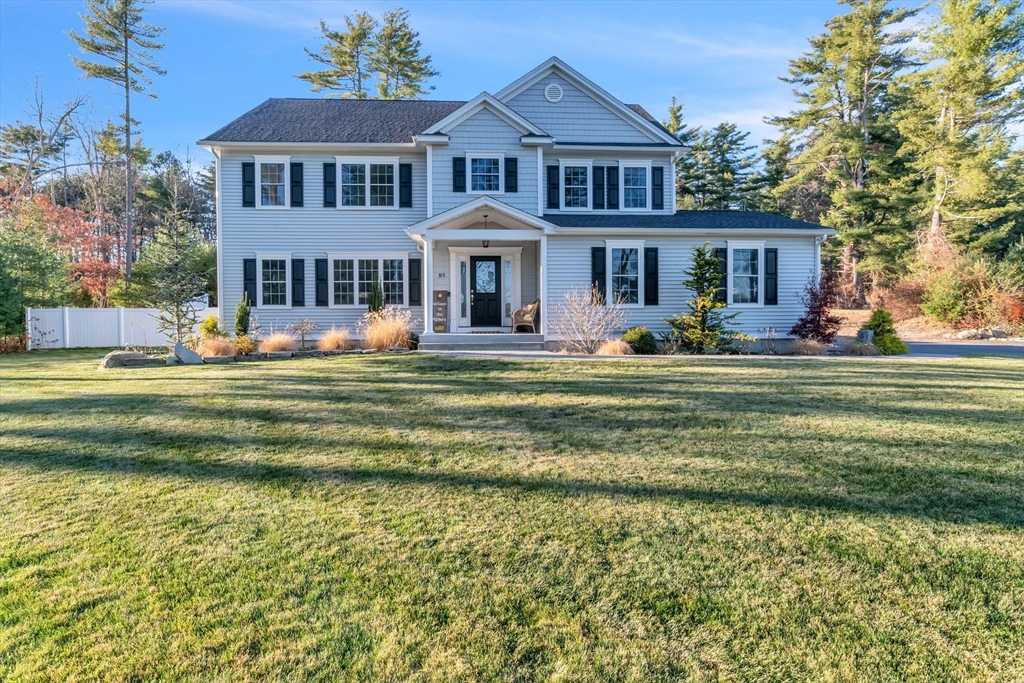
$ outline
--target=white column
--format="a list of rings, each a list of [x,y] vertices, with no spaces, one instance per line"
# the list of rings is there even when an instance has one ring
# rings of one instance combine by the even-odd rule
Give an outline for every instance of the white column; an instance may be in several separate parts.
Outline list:
[[[546,235],[542,235],[540,242],[540,248],[538,269],[539,277],[539,288],[541,304],[540,309],[541,317],[539,331],[540,334],[545,334],[547,323],[548,300],[546,267],[547,261],[547,240]]]
[[[537,164],[538,184],[537,189],[538,195],[537,216],[543,216],[544,210],[544,193],[547,181],[543,160],[543,147],[537,146]]]
[[[118,346],[123,349],[124,346],[124,308],[119,306],[117,310],[118,314]]]
[[[433,154],[432,152],[433,146],[428,144],[426,147],[426,179],[427,187],[426,199],[427,217],[433,217]]]
[[[70,348],[69,331],[70,326],[69,323],[69,307],[63,307],[63,335],[64,347],[65,349]]]
[[[428,334],[432,333],[433,288],[433,245],[431,240],[424,239],[424,271],[423,275],[424,281],[424,334]]]
[[[26,344],[26,350],[31,351],[32,349],[32,342],[33,338],[32,333],[32,309],[29,307],[25,307],[25,322]]]

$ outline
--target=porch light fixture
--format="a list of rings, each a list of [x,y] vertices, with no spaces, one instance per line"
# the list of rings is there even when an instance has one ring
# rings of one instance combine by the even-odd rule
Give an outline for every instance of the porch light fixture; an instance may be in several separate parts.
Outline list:
[[[483,248],[485,248],[485,249],[489,247],[489,240],[483,240],[482,243]]]

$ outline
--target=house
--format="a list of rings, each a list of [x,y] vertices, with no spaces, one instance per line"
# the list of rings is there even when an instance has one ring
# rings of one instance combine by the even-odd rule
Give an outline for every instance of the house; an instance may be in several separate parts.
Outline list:
[[[353,327],[366,310],[367,296],[379,282],[387,305],[410,308],[425,342],[468,340],[473,332],[510,332],[512,311],[540,299],[540,318],[534,341],[551,340],[548,321],[569,288],[595,286],[623,303],[631,324],[666,330],[663,319],[684,310],[687,293],[681,282],[693,247],[710,241],[724,261],[726,296],[739,328],[753,335],[766,326],[788,331],[802,311],[798,296],[809,278],[819,272],[821,243],[835,232],[822,226],[758,212],[675,211],[674,163],[687,150],[641,106],[625,104],[556,57],[550,59],[493,95],[485,92],[468,101],[389,101],[333,99],[270,99],[199,142],[216,156],[220,317],[227,320],[246,291],[265,331],[307,317],[326,327]]]

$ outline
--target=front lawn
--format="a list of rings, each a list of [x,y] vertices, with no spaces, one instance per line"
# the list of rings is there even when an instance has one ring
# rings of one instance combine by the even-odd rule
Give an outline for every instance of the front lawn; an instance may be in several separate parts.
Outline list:
[[[0,680],[638,680],[1021,680],[1024,674],[1024,368],[1016,359],[839,361],[725,358],[602,362],[445,359],[420,355],[316,358],[276,363],[97,371],[98,351],[30,353],[0,358]]]

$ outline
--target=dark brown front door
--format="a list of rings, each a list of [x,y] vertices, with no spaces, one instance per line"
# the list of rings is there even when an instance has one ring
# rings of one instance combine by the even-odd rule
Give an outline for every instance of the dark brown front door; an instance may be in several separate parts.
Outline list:
[[[471,278],[471,327],[501,327],[502,321],[500,302],[501,297],[500,276],[501,256],[492,257],[472,256],[470,260]]]

